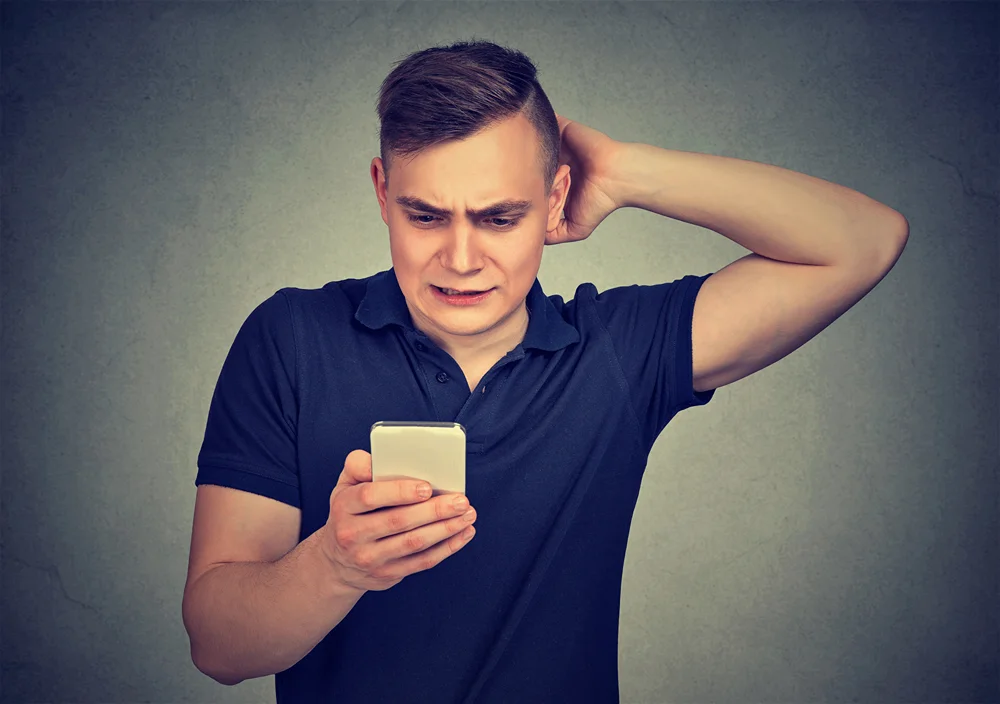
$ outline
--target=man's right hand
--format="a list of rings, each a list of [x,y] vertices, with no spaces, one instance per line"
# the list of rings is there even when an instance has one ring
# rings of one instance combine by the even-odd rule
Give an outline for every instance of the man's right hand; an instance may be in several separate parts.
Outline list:
[[[344,468],[330,497],[330,514],[322,532],[321,544],[341,581],[347,586],[361,590],[384,590],[396,585],[406,576],[433,567],[465,546],[474,534],[473,524],[476,514],[463,494],[449,493],[430,498],[418,495],[418,488],[427,482],[410,479],[373,482],[371,478],[371,454],[358,448],[347,456]],[[465,500],[462,506],[454,506],[455,499]]]

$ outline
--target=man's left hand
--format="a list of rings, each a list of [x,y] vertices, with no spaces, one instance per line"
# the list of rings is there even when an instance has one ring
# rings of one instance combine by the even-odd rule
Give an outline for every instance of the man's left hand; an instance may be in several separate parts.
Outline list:
[[[563,209],[564,217],[556,228],[546,232],[545,245],[585,240],[605,218],[621,206],[609,193],[612,168],[621,151],[623,144],[592,128],[556,114],[560,130],[560,147],[559,164],[569,164],[571,184]]]

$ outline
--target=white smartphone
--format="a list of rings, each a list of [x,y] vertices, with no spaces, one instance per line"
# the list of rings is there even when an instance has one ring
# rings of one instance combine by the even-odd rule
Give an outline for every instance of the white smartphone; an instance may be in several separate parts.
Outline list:
[[[450,422],[412,422],[380,421],[372,424],[370,433],[373,481],[392,480],[409,478],[427,481],[432,487],[433,496],[451,492],[465,493],[466,477],[466,432],[462,424]]]

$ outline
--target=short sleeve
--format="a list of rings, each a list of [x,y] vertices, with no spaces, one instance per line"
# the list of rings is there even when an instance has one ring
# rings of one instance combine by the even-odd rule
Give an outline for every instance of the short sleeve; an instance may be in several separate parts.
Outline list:
[[[599,315],[609,333],[630,390],[631,399],[649,448],[676,413],[688,408],[707,404],[714,396],[714,389],[698,393],[693,390],[692,325],[694,303],[701,286],[711,274],[701,276],[689,275],[669,283],[654,285],[633,285],[605,290],[596,296],[595,303]]]
[[[268,497],[300,508],[297,456],[297,408],[295,345],[289,304],[283,293],[279,291],[253,309],[241,326],[223,364],[210,404],[204,439],[197,459],[198,469],[195,485],[209,484],[226,486]]]

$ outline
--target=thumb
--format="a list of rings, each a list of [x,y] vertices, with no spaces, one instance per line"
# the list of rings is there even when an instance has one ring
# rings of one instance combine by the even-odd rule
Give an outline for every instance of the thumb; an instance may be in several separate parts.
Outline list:
[[[362,449],[355,449],[348,454],[346,458],[344,468],[337,482],[337,486],[352,486],[361,483],[371,481],[372,477],[371,460],[371,454]]]

